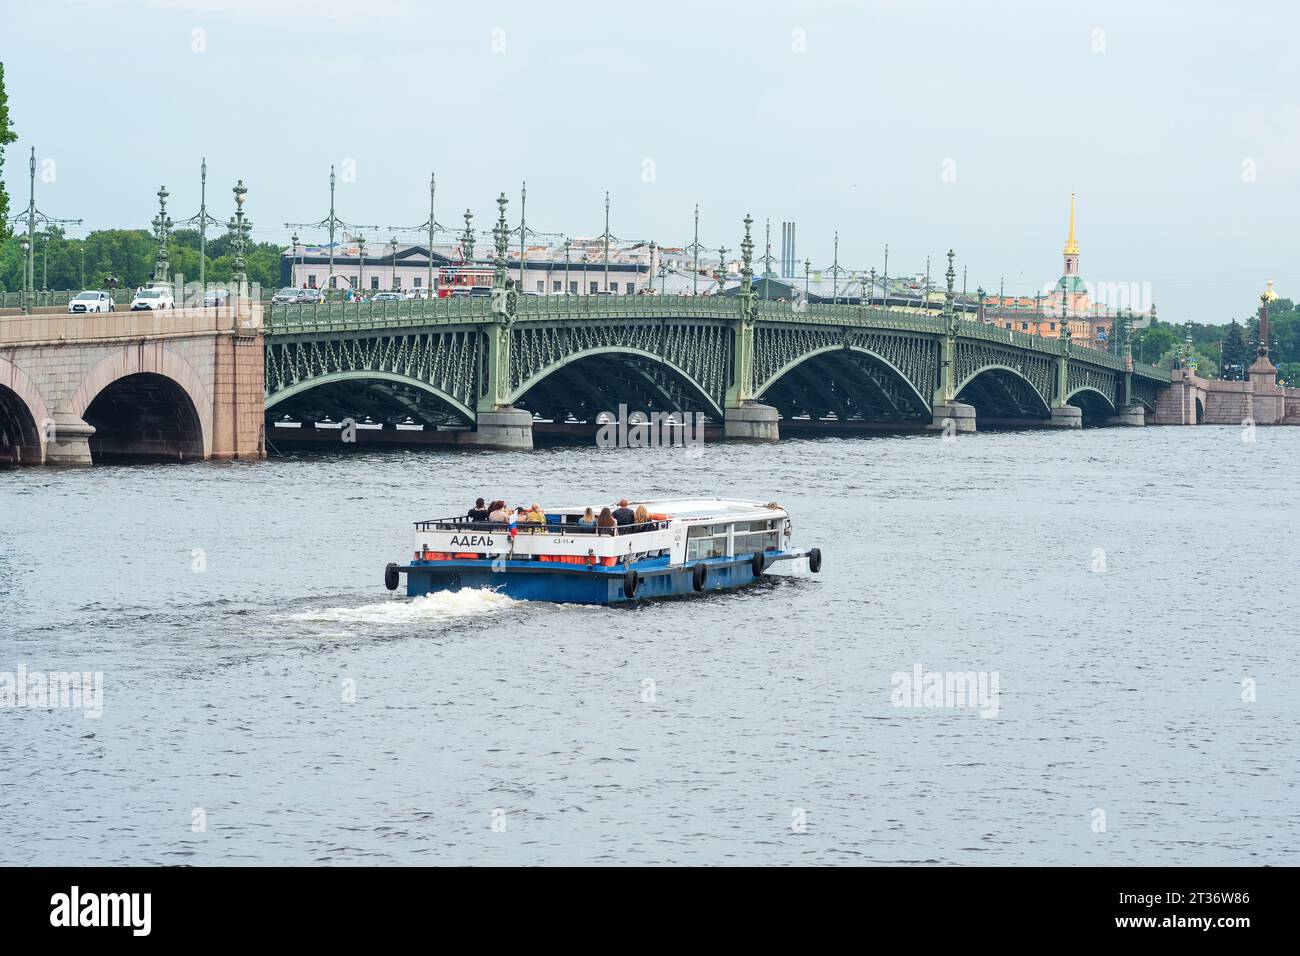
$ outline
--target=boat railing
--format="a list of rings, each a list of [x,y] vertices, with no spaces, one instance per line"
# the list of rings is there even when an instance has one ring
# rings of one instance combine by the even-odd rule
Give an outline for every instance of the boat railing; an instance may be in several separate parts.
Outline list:
[[[575,523],[561,522],[549,520],[544,523],[519,520],[514,527],[518,535],[544,534],[613,536],[647,532],[669,528],[669,521],[651,521],[613,527],[586,526]],[[510,525],[504,522],[481,521],[471,519],[467,515],[414,522],[417,532],[441,531],[460,532],[509,533]]]

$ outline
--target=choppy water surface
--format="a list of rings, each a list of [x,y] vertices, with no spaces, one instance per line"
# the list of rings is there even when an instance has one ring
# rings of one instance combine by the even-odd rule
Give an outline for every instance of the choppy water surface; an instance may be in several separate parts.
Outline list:
[[[527,454],[396,452],[238,463],[0,472],[0,671],[103,671],[104,711],[98,720],[71,709],[1,709],[0,863],[463,863],[1296,863],[1300,510],[1294,506],[1300,429],[1260,429],[1252,446],[1235,429],[1204,427],[845,440],[789,441],[774,447],[709,446],[698,460],[672,451],[545,450]],[[793,510],[797,543],[824,549],[824,573],[735,593],[619,609],[546,606],[476,591],[409,601],[382,589],[382,565],[407,555],[410,520],[460,512],[476,494],[556,505],[697,492],[778,500]],[[894,707],[891,678],[920,664],[925,670],[997,673],[998,716],[984,719],[976,708]]]

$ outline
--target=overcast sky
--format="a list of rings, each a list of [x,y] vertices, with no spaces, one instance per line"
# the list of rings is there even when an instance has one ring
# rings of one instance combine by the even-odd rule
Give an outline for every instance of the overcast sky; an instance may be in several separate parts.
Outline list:
[[[772,221],[774,255],[782,218],[798,221],[798,257],[829,268],[835,229],[845,269],[881,268],[887,242],[890,274],[923,271],[929,254],[937,282],[950,246],[974,287],[1032,293],[1060,276],[1070,192],[1077,192],[1082,275],[1102,283],[1149,283],[1163,319],[1219,322],[1248,314],[1268,277],[1283,295],[1300,298],[1294,214],[1300,179],[1300,109],[1294,4],[1118,3],[600,2],[437,3],[397,0],[4,0],[0,44],[17,142],[7,150],[4,174],[14,213],[26,205],[28,148],[52,182],[37,182],[37,206],[50,215],[85,219],[74,235],[99,227],[148,227],[160,183],[168,185],[175,220],[198,211],[200,157],[208,157],[210,209],[224,220],[232,211],[230,185],[245,180],[255,239],[288,242],[287,221],[320,220],[328,213],[328,166],[339,166],[338,214],[358,224],[415,225],[427,218],[429,172],[438,173],[437,219],[456,228],[467,205],[488,229],[503,189],[516,223],[520,180],[528,180],[528,225],[541,231],[593,236],[603,229],[603,191],[611,191],[613,235],[683,246],[691,240],[693,204],[701,204],[701,243],[738,248],[744,214]]]

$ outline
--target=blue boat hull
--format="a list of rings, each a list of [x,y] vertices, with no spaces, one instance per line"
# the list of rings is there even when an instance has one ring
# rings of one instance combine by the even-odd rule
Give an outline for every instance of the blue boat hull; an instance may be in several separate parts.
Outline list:
[[[600,605],[699,594],[742,587],[757,581],[751,555],[732,559],[718,558],[695,563],[708,567],[703,588],[695,590],[695,566],[669,566],[664,559],[615,567],[568,565],[523,561],[499,562],[465,559],[414,562],[396,570],[407,575],[407,596],[416,597],[440,591],[457,591],[463,589],[491,589],[517,600]],[[636,571],[635,595],[627,595],[628,571]],[[768,554],[769,562],[789,559],[796,554]]]

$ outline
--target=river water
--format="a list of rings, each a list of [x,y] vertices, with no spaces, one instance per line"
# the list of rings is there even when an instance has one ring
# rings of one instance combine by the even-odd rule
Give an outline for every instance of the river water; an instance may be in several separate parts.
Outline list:
[[[1300,429],[1260,429],[1248,444],[1236,428],[1198,427],[786,441],[776,446],[708,445],[697,458],[676,450],[548,449],[527,454],[401,451],[289,457],[253,462],[0,472],[0,672],[102,671],[102,716],[72,707],[0,708],[4,800],[0,800],[0,864],[295,864],[890,863],[1297,864],[1300,510],[1294,507]],[[407,556],[410,520],[462,512],[475,495],[555,505],[701,493],[779,501],[793,511],[796,544],[823,548],[824,571],[727,594],[614,609],[546,606],[475,591],[411,601],[382,588],[383,564]],[[977,673],[988,691],[979,707],[961,698],[914,701],[898,689],[914,671]]]

